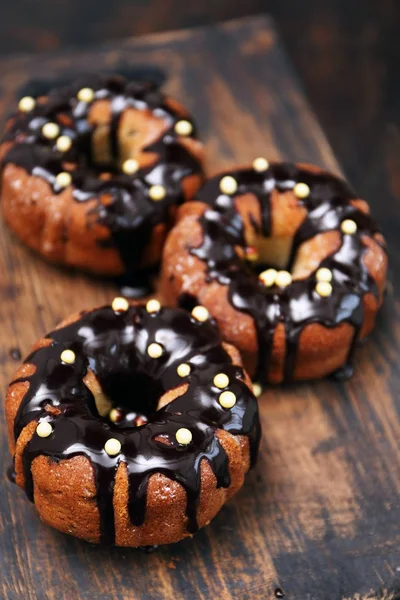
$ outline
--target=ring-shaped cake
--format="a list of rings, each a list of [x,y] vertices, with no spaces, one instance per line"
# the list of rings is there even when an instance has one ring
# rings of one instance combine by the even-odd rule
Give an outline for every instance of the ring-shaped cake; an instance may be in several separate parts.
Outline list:
[[[269,162],[263,158],[257,158],[251,167],[223,173],[210,179],[197,194],[196,200],[181,207],[176,225],[171,232],[164,248],[161,293],[166,304],[190,307],[199,303],[205,306],[218,324],[225,339],[241,351],[245,367],[257,383],[317,378],[333,373],[350,374],[354,345],[372,330],[377,312],[382,302],[386,279],[387,257],[384,240],[364,200],[359,200],[345,180],[311,165]]]
[[[123,298],[116,298],[112,305],[74,315],[36,344],[32,353],[18,370],[9,387],[6,402],[10,449],[14,456],[15,481],[33,501],[43,521],[59,530],[90,541],[123,546],[146,546],[176,542],[208,524],[226,501],[242,486],[246,472],[255,463],[260,436],[260,426],[256,399],[237,350],[221,340],[220,333],[204,307],[196,307],[191,314],[181,309],[162,308],[157,300],[151,300],[144,306],[132,306]]]

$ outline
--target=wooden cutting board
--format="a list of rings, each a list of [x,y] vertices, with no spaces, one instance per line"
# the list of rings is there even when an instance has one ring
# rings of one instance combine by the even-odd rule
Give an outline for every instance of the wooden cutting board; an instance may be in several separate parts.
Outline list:
[[[259,461],[243,488],[208,528],[181,543],[147,554],[140,550],[96,547],[51,530],[42,523],[22,492],[4,478],[9,461],[3,417],[1,421],[0,546],[0,598],[29,600],[224,599],[266,599],[270,598],[332,600],[393,586],[400,563],[400,422],[399,319],[389,282],[386,302],[372,338],[357,352],[355,376],[345,384],[329,380],[270,389],[260,400],[264,436]],[[166,90],[187,104],[196,117],[207,147],[209,174],[235,163],[248,163],[257,156],[314,162],[338,172],[339,167],[283,52],[271,21],[262,16],[205,28],[127,40],[89,50],[9,59],[0,64],[1,120],[14,107],[17,98],[44,79],[62,79],[76,73],[104,69],[129,73],[145,66],[157,77],[167,77]],[[1,389],[3,393],[16,364],[16,347],[25,355],[34,341],[70,312],[111,301],[116,292],[112,284],[51,267],[21,245],[1,224],[0,239],[0,327]],[[369,198],[377,214],[391,210],[378,198]]]

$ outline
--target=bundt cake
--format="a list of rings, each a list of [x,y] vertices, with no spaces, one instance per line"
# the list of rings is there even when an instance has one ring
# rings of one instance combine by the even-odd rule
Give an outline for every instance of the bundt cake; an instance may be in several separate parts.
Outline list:
[[[162,308],[157,300],[149,300],[146,305],[130,305],[125,298],[116,298],[111,305],[74,315],[35,345],[33,351],[18,370],[9,387],[6,399],[6,414],[16,482],[34,502],[43,521],[61,531],[95,543],[100,542],[122,546],[147,546],[176,542],[208,524],[226,501],[242,486],[245,474],[256,459],[260,435],[257,402],[237,350],[221,340],[220,333],[204,307],[198,306],[190,313],[181,309]]]
[[[187,307],[203,304],[219,325],[223,338],[241,351],[245,367],[256,382],[258,392],[262,383],[316,378],[334,373],[349,374],[355,344],[372,330],[377,311],[383,300],[387,266],[385,243],[365,201],[358,199],[348,184],[340,178],[311,165],[268,162],[265,158],[257,158],[251,168],[243,168],[213,177],[199,191],[195,200],[180,207],[177,224],[171,232],[164,248],[160,293],[167,304]]]
[[[181,104],[163,95],[155,84],[144,82],[129,82],[120,76],[83,76],[69,86],[54,89],[45,97],[24,97],[20,100],[17,113],[10,117],[0,149],[2,169],[2,203],[5,220],[23,242],[50,261],[75,267],[106,276],[120,276],[141,294],[146,286],[148,272],[159,263],[163,243],[177,204],[192,196],[202,181],[203,146],[196,138],[196,129],[192,118]]]

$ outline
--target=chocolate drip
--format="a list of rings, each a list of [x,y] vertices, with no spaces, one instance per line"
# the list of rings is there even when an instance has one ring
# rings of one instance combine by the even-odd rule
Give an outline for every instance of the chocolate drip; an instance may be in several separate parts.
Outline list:
[[[230,483],[228,458],[215,433],[219,429],[249,437],[252,465],[255,461],[260,437],[260,426],[256,400],[244,382],[242,369],[235,366],[221,344],[219,332],[211,322],[199,324],[184,310],[162,308],[158,314],[148,314],[143,307],[137,306],[117,315],[109,306],[85,314],[75,323],[54,331],[47,336],[53,343],[34,352],[25,361],[36,366],[35,374],[20,381],[29,381],[29,388],[20,406],[15,422],[15,439],[27,424],[35,420],[49,420],[54,432],[47,438],[41,438],[35,433],[24,449],[23,459],[26,494],[33,500],[34,492],[31,470],[32,462],[37,456],[48,456],[57,461],[80,455],[87,457],[93,466],[100,519],[101,540],[111,545],[115,539],[113,505],[113,492],[116,472],[121,462],[126,465],[129,484],[129,515],[132,523],[138,526],[144,524],[146,513],[147,485],[152,474],[161,473],[181,484],[187,493],[187,528],[191,533],[197,530],[197,510],[200,494],[200,467],[203,459],[208,461],[215,475],[218,487],[228,487]],[[114,406],[122,406],[143,416],[147,423],[141,426],[113,423],[98,414],[93,395],[82,381],[89,369],[95,374],[104,392]],[[229,387],[237,396],[237,404],[230,410],[223,409],[217,400],[221,391],[213,386],[213,377],[220,372],[227,373],[230,382]],[[163,393],[182,384],[188,385],[181,395],[169,404],[157,410],[157,403]],[[111,458],[104,450],[105,443],[111,436],[122,443],[121,454]],[[174,434],[181,426],[190,429],[194,438],[188,446],[179,445]],[[152,341],[161,344],[164,350],[160,359],[148,357],[147,348]],[[74,365],[62,364],[60,353],[67,348],[74,351],[76,358]],[[183,362],[191,364],[191,374],[183,379],[177,375],[177,366]],[[47,404],[59,410],[58,415],[46,411]]]
[[[145,290],[149,272],[138,267],[155,225],[168,222],[170,207],[184,200],[182,184],[186,177],[195,174],[202,174],[201,163],[180,142],[173,128],[181,116],[166,103],[165,98],[156,85],[148,82],[127,82],[124,78],[116,76],[87,76],[79,79],[69,86],[53,90],[44,103],[38,102],[32,112],[14,114],[3,141],[12,142],[12,146],[3,159],[3,164],[12,163],[22,167],[29,173],[44,178],[56,194],[63,190],[56,184],[56,175],[65,169],[63,165],[66,161],[76,166],[71,173],[75,200],[81,203],[96,198],[98,202],[96,207],[89,216],[88,227],[94,221],[107,227],[111,236],[106,242],[99,240],[100,245],[108,245],[117,248],[126,272],[125,283]],[[146,152],[155,153],[158,157],[155,164],[138,170],[134,175],[126,175],[117,171],[116,166],[119,159],[118,131],[121,117],[127,108],[152,111],[165,120],[168,129],[157,141],[145,148]],[[79,90],[89,86],[95,91],[95,100],[110,100],[111,109],[109,141],[111,164],[96,164],[92,152],[92,138],[94,127],[87,121],[91,103],[79,102],[76,96]],[[50,121],[60,124],[60,135],[68,135],[72,140],[72,147],[65,153],[59,153],[53,140],[44,139],[41,131],[44,124]],[[160,201],[154,202],[148,197],[148,189],[155,184],[162,184],[166,190],[166,197]],[[98,177],[105,171],[111,172],[111,179],[104,181]],[[99,200],[100,195],[106,195],[109,200],[105,205]],[[191,137],[197,135],[195,129]]]
[[[251,316],[257,331],[258,349],[258,365],[255,378],[265,383],[271,355],[275,330],[280,323],[284,324],[286,335],[286,352],[284,368],[284,380],[291,380],[295,369],[299,339],[304,328],[311,323],[318,323],[330,329],[341,323],[350,323],[354,329],[354,336],[348,358],[350,362],[363,318],[363,296],[367,293],[378,295],[377,287],[364,265],[363,258],[366,248],[362,240],[363,236],[372,236],[379,231],[373,219],[350,203],[356,197],[346,182],[326,172],[315,173],[288,163],[271,164],[267,171],[260,173],[248,168],[230,173],[238,183],[238,190],[232,197],[221,194],[219,187],[220,176],[212,179],[200,190],[197,199],[211,206],[199,219],[203,232],[203,241],[200,247],[191,249],[191,253],[207,263],[208,280],[216,279],[223,285],[228,286],[228,298],[234,308]],[[256,226],[257,232],[266,237],[271,236],[271,214],[270,195],[273,190],[284,192],[292,189],[297,182],[306,183],[310,189],[310,195],[301,201],[307,210],[307,216],[295,234],[288,269],[294,264],[298,248],[306,241],[320,233],[335,230],[340,233],[342,242],[339,249],[322,261],[318,268],[326,267],[333,272],[333,290],[331,296],[323,298],[316,293],[316,272],[311,273],[307,278],[293,281],[291,285],[283,289],[274,286],[267,288],[258,279],[258,275],[239,257],[236,247],[246,248],[242,218],[234,206],[235,197],[252,192],[260,202],[261,228]],[[353,235],[343,234],[339,228],[344,219],[353,219],[357,225],[357,232]]]

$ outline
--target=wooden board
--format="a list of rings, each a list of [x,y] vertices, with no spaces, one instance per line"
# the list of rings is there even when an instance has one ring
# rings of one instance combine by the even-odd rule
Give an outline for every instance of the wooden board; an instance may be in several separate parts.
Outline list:
[[[22,492],[2,478],[0,485],[0,596],[7,599],[42,600],[96,600],[216,598],[265,599],[283,596],[287,599],[333,600],[395,586],[400,564],[400,389],[398,308],[389,282],[386,302],[372,338],[357,352],[355,377],[347,383],[324,381],[269,389],[260,402],[264,434],[259,462],[242,489],[208,528],[181,543],[147,554],[138,550],[95,547],[44,527]],[[270,20],[260,17],[234,21],[218,26],[124,41],[87,51],[8,59],[0,65],[1,119],[7,114],[29,81],[102,68],[119,71],[145,66],[163,71],[167,77],[166,89],[189,106],[195,115],[207,146],[209,173],[236,163],[247,163],[257,156],[311,161],[337,171],[339,167],[285,57]],[[26,355],[31,343],[68,313],[112,300],[116,290],[110,284],[51,267],[20,244],[1,224],[0,239],[0,326],[1,390],[5,390],[16,363],[9,351],[18,347]],[[2,474],[9,463],[3,418],[1,422],[0,454]],[[383,210],[381,197],[369,199],[381,214]]]

